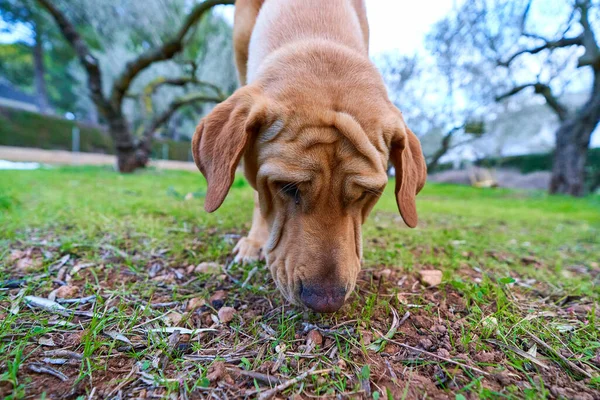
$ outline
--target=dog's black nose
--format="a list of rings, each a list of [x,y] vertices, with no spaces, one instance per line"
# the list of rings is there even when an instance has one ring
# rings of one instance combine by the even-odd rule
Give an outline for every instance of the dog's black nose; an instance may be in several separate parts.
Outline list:
[[[300,296],[302,301],[306,306],[319,313],[332,313],[340,309],[343,305],[345,301],[346,291],[345,287],[334,286],[319,284],[302,284]]]

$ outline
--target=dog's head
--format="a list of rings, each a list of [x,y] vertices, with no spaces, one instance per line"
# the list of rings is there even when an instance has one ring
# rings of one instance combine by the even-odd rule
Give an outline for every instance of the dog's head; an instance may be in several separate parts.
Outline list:
[[[270,228],[270,237],[265,249],[268,264],[277,285],[286,298],[295,304],[303,304],[319,312],[333,312],[340,308],[355,286],[362,255],[361,226],[387,185],[387,166],[390,161],[396,169],[396,198],[400,213],[407,226],[417,226],[415,197],[425,183],[426,169],[419,141],[406,125],[401,114],[387,99],[386,91],[374,90],[367,81],[363,91],[355,87],[361,98],[340,94],[321,95],[312,91],[319,85],[309,80],[295,83],[305,90],[272,86],[268,90],[258,83],[243,87],[218,106],[199,123],[194,136],[192,147],[196,164],[209,182],[204,208],[211,213],[222,204],[231,186],[238,163],[243,156],[246,177],[258,193],[261,211]],[[333,104],[339,98],[349,100]]]

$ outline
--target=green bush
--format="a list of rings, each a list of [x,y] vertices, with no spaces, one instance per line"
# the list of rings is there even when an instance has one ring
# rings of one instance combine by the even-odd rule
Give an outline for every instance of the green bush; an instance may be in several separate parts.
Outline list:
[[[546,153],[544,154],[533,154],[514,156],[499,158],[489,158],[480,160],[476,162],[476,165],[485,167],[506,168],[512,168],[517,169],[523,173],[529,173],[539,171],[551,171],[552,167],[553,155],[552,153]],[[586,169],[600,170],[600,148],[594,148],[588,150],[588,156],[586,165]]]
[[[70,151],[72,147],[72,129],[75,124],[80,128],[80,152],[95,153],[115,154],[111,138],[101,128],[63,119],[58,117],[45,115],[16,109],[0,107],[0,145],[6,146],[27,147],[54,150],[65,150]],[[163,155],[162,147],[164,143],[168,145],[168,159],[172,160],[189,161],[190,142],[179,142],[168,140],[153,143],[152,157],[161,159]]]

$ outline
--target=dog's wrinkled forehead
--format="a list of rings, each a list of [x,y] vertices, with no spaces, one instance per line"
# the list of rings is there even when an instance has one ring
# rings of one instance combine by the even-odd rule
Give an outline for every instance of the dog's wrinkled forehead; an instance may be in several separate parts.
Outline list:
[[[279,160],[286,163],[287,168],[294,167],[317,172],[326,167],[342,167],[348,173],[385,173],[388,154],[384,143],[372,143],[359,124],[348,113],[323,113],[318,119],[305,119],[299,118],[285,122],[279,119],[259,133],[257,140],[259,148],[259,163],[271,162]],[[323,165],[324,161],[333,165]]]

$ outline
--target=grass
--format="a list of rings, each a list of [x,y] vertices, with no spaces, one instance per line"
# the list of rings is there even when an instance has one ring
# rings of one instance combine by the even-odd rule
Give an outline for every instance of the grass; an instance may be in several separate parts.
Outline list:
[[[364,263],[357,290],[341,311],[329,316],[316,315],[286,304],[275,288],[264,265],[232,266],[230,253],[238,236],[248,232],[252,209],[252,191],[242,178],[238,178],[222,208],[212,215],[202,210],[205,183],[200,174],[151,170],[125,176],[103,168],[78,167],[31,171],[0,171],[0,395],[5,398],[112,396],[196,398],[213,393],[219,398],[252,397],[298,376],[298,382],[280,390],[278,396],[383,398],[599,398],[600,340],[598,331],[600,198],[549,197],[542,193],[428,184],[418,199],[420,226],[415,231],[404,227],[397,212],[391,183],[364,228]],[[66,316],[28,305],[26,296],[96,298],[86,304],[66,303]],[[441,270],[444,276],[441,285],[429,289],[419,282],[420,270]],[[236,309],[230,322],[219,321],[228,306]],[[191,271],[205,261],[204,267],[214,269],[208,273]],[[90,312],[92,316],[73,315],[72,310]],[[64,373],[65,382],[51,374]],[[55,349],[73,352],[58,356]],[[42,365],[42,373],[31,370]]]

